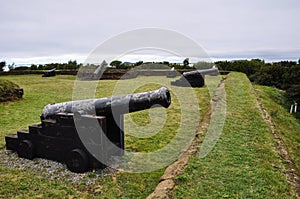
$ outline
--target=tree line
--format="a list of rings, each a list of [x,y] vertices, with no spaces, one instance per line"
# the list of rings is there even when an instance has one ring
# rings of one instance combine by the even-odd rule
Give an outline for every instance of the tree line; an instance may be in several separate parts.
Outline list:
[[[203,69],[212,67],[215,63],[220,70],[229,71],[236,71],[245,73],[251,81],[261,85],[272,86],[281,89],[286,90],[287,96],[295,101],[300,102],[300,58],[298,62],[292,61],[283,61],[271,63],[265,63],[264,60],[257,59],[247,60],[225,61],[219,61],[214,63],[202,62],[198,62],[190,66],[188,57],[181,63],[171,63],[167,61],[159,62],[147,62],[139,61],[135,63],[124,62],[117,60],[112,61],[110,64],[111,67],[119,69],[130,69],[136,67],[146,67],[150,64],[161,64],[169,67],[170,68],[174,67],[176,69]],[[20,67],[15,67],[12,65],[8,66],[10,70],[49,70],[55,68],[59,70],[76,70],[83,66],[83,64],[78,64],[76,60],[71,60],[66,63],[52,63],[41,65],[42,64],[37,65],[33,64],[29,67],[22,66]],[[6,61],[0,61],[0,71],[3,71],[3,69],[6,65]],[[87,65],[87,67],[93,67],[97,68],[97,65]],[[156,65],[152,65],[152,67]]]
[[[158,68],[156,69],[161,69],[161,64],[170,68],[174,67],[176,69],[197,69],[193,66],[190,66],[189,59],[190,58],[187,58],[183,60],[182,64],[180,63],[172,63],[167,61],[157,62],[148,62],[138,61],[134,63],[127,62],[123,62],[119,60],[113,60],[110,64],[111,67],[118,69],[131,69],[139,66],[142,69],[153,69],[156,67]]]
[[[173,67],[176,69],[200,69],[203,67],[207,66],[208,63],[205,62],[199,62],[191,66],[189,62],[189,58],[185,58],[182,63],[171,63],[167,61],[157,62],[148,62],[138,61],[134,63],[128,62],[123,62],[119,60],[115,60],[111,61],[109,65],[113,68],[120,69],[131,69],[138,66],[154,64],[167,66],[171,68]],[[74,70],[78,69],[84,65],[82,63],[78,64],[76,60],[73,61],[71,60],[66,63],[58,63],[38,64],[31,64],[31,66],[30,67],[26,66],[21,66],[15,67],[15,64],[7,65],[9,69],[10,70],[49,70],[55,68],[58,70]],[[6,65],[6,61],[2,61],[1,63],[0,61],[0,71],[3,71],[3,69]],[[86,64],[83,66],[92,68],[96,68],[100,65],[90,64]],[[105,59],[103,62],[107,63],[106,62]]]
[[[26,66],[21,66],[15,67],[14,64],[10,65],[8,65],[9,70],[49,70],[55,68],[58,70],[76,70],[83,66],[82,65],[82,63],[78,64],[76,60],[72,61],[73,60],[70,60],[66,63],[53,63],[43,64],[45,65],[39,64],[37,65],[32,63],[30,67]],[[6,65],[6,63],[5,61],[1,61],[0,64],[0,71],[4,71],[3,70]]]
[[[272,86],[286,91],[286,95],[290,98],[299,103],[300,101],[300,58],[298,62],[293,61],[283,61],[271,63],[266,63],[262,60],[258,59],[253,59],[251,60],[224,61],[219,61],[215,63],[220,70],[231,71],[236,71],[245,73],[251,81],[261,85]]]
[[[131,69],[138,66],[150,64],[161,64],[167,66],[171,68],[173,67],[176,69],[197,69],[193,66],[189,66],[189,59],[187,58],[185,59],[184,59],[182,64],[180,63],[171,63],[167,61],[159,62],[149,62],[137,61],[136,63],[124,62],[118,60],[114,60],[109,64],[112,68],[121,69]],[[30,67],[26,66],[21,66],[15,67],[14,64],[10,65],[8,65],[9,70],[49,70],[55,68],[58,70],[76,70],[83,66],[83,64],[78,64],[76,60],[73,61],[71,60],[66,63],[58,63],[38,64],[31,64],[31,66]],[[0,71],[3,71],[4,67],[5,67],[7,62],[3,61],[1,62],[0,63]],[[91,64],[85,64],[84,67],[97,68],[98,66],[99,65]]]

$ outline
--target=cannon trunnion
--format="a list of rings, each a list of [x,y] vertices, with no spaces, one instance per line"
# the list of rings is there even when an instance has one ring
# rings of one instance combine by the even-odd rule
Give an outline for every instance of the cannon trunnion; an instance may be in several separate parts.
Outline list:
[[[123,114],[146,109],[159,105],[167,108],[171,102],[170,94],[167,88],[163,87],[158,90],[147,92],[115,97],[69,102],[47,105],[44,109],[41,116],[41,123],[29,126],[29,130],[21,130],[14,134],[5,136],[7,150],[16,151],[19,157],[30,159],[38,157],[54,160],[66,163],[69,170],[79,173],[87,171],[89,169],[104,168],[106,165],[100,162],[96,155],[91,153],[86,147],[86,143],[84,143],[79,133],[84,133],[86,137],[90,139],[89,145],[97,149],[97,153],[101,155],[101,160],[107,160],[112,156],[119,156],[123,155],[124,145],[124,133]],[[110,147],[104,140],[108,140],[116,147]],[[100,140],[93,140],[95,134],[100,135]],[[95,129],[95,123],[99,128]]]

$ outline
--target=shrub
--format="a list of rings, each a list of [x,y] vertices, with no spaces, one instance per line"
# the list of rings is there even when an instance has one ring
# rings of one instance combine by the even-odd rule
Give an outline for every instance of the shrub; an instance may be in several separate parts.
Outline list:
[[[286,92],[287,97],[295,101],[299,104],[300,104],[300,84],[296,84],[291,86],[289,86],[291,87],[287,89]]]
[[[0,80],[0,102],[10,101],[18,99],[22,97],[23,93],[18,85],[10,81],[6,80]]]
[[[30,70],[30,67],[24,66],[18,66],[20,67],[15,67],[14,70]]]

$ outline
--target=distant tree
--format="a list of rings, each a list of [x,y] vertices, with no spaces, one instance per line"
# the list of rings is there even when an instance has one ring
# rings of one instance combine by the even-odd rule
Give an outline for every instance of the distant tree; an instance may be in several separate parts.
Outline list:
[[[213,68],[211,67],[215,64],[214,63],[202,61],[200,61],[196,63],[193,65],[196,69],[206,69]]]
[[[37,69],[40,70],[44,70],[44,65],[40,64],[39,64]]]
[[[184,66],[188,66],[189,64],[189,58],[185,58],[187,59],[184,59],[183,64]]]
[[[300,65],[298,64],[291,67],[287,68],[286,68],[285,72],[282,76],[285,81],[284,83],[289,84],[287,85],[299,84],[300,86]]]
[[[261,70],[265,65],[264,61],[259,59],[252,59],[251,61],[245,60],[239,60],[233,61],[227,62],[229,61],[223,61],[215,62],[215,63],[220,70],[231,71],[235,71],[242,72],[248,75],[249,76],[253,75],[257,72]]]
[[[163,61],[163,63],[161,64],[169,66],[170,64],[171,63],[167,61]]]
[[[300,84],[293,84],[295,85],[291,85],[286,91],[286,96],[297,103],[300,103]]]
[[[135,63],[134,66],[138,66],[143,64],[143,61],[139,61]]]
[[[43,70],[49,70],[54,68],[58,69],[61,68],[59,63],[48,63],[50,64],[45,64],[43,68]]]
[[[15,67],[14,70],[29,70],[31,68],[27,66],[18,66],[20,67]]]
[[[125,62],[123,63],[118,66],[115,67],[118,69],[130,69],[134,67],[134,64],[133,64],[129,62]]]
[[[6,62],[5,61],[1,61],[0,64],[0,71],[3,71],[5,66],[6,66]]]
[[[38,65],[32,64],[30,68],[30,70],[37,70],[38,67],[36,66]]]
[[[77,67],[77,62],[78,61],[74,60],[75,61],[69,60],[67,64],[65,65],[64,69],[76,69]],[[55,67],[58,68],[60,67]]]
[[[111,62],[110,65],[111,66],[115,66],[113,67],[119,68],[122,63],[122,62],[118,60],[115,60]]]

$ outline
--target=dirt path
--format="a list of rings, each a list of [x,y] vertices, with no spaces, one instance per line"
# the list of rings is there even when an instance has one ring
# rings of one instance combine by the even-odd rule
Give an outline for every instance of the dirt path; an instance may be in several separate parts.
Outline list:
[[[254,93],[255,93],[260,110],[274,137],[274,139],[276,150],[279,154],[281,158],[281,162],[284,167],[287,180],[291,185],[293,189],[294,189],[298,196],[299,199],[300,197],[300,172],[299,170],[289,155],[289,154],[285,146],[281,137],[281,133],[277,131],[277,130],[273,121],[271,117],[264,107],[259,97],[254,88],[253,89]]]
[[[194,155],[198,152],[200,147],[200,143],[203,141],[205,132],[207,132],[209,126],[212,113],[212,111],[216,106],[218,102],[218,97],[219,96],[215,95],[211,102],[209,109],[200,122],[196,130],[195,136],[188,149],[181,154],[175,162],[168,167],[167,168],[164,173],[161,177],[159,183],[155,189],[147,198],[148,199],[156,199],[171,198],[170,193],[175,187],[176,186],[175,177],[181,174],[182,172],[188,164],[190,157]],[[218,88],[220,88],[220,87],[224,88],[224,80],[221,80],[220,85],[219,83]]]

